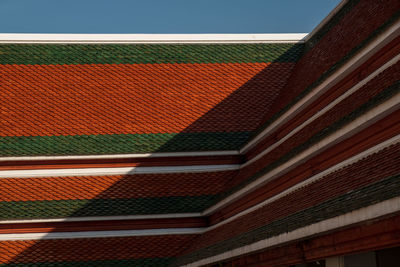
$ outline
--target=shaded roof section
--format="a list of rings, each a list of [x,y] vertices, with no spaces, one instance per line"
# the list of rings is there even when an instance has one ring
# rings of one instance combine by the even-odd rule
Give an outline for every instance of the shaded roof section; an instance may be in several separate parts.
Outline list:
[[[244,144],[256,129],[285,84],[303,49],[303,44],[283,43],[261,43],[257,44],[0,44],[0,96],[3,102],[0,115],[0,156],[109,154],[219,150],[237,150]]]
[[[184,173],[142,174],[92,176],[78,176],[19,178],[6,178],[0,179],[0,220],[21,219],[33,219],[96,216],[124,216],[133,215],[201,212],[213,204],[225,188],[226,184],[237,171],[222,171],[218,172]]]

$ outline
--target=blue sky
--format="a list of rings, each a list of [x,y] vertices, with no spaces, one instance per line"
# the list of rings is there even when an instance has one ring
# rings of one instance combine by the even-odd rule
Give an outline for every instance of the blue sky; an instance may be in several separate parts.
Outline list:
[[[0,32],[5,33],[303,33],[310,32],[341,0],[140,0],[4,0],[0,0]]]

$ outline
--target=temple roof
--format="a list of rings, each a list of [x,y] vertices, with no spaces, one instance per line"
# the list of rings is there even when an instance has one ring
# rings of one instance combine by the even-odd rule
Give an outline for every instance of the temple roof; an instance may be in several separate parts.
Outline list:
[[[0,266],[32,265],[37,266],[246,266],[250,265],[287,266],[313,260],[365,251],[366,247],[358,244],[373,244],[373,248],[385,248],[398,243],[400,200],[400,81],[400,1],[351,0],[342,2],[315,31],[306,37],[251,35],[225,35],[219,42],[211,34],[194,41],[192,34],[180,42],[175,35],[140,40],[131,36],[72,36],[68,41],[65,35],[0,35],[0,218]]]
[[[78,155],[197,151],[239,150],[257,130],[274,101],[279,95],[303,49],[303,43],[284,42],[274,43],[265,43],[207,44],[0,44],[0,98],[4,101],[1,109],[0,156]]]

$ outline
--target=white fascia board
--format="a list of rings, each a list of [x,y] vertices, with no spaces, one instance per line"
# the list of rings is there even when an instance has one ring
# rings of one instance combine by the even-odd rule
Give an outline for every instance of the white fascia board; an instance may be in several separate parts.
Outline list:
[[[157,229],[135,230],[128,230],[106,231],[93,231],[71,232],[61,232],[39,233],[13,234],[0,234],[0,241],[11,240],[33,240],[64,239],[87,238],[96,238],[119,237],[146,236],[173,235],[195,234],[199,234],[203,233],[205,228],[168,228],[164,229]]]
[[[74,222],[97,221],[104,221],[127,220],[133,220],[156,219],[176,219],[187,218],[200,217],[203,215],[200,213],[174,213],[172,214],[158,214],[140,215],[118,216],[111,216],[75,217],[58,218],[52,219],[43,219],[21,220],[4,220],[0,221],[0,224],[21,223],[36,223],[59,222]]]
[[[68,176],[88,176],[111,175],[119,175],[142,174],[172,173],[193,173],[210,172],[225,171],[236,170],[240,168],[240,165],[200,165],[196,166],[175,166],[153,167],[134,167],[112,168],[91,168],[69,169],[49,169],[27,170],[20,170],[0,171],[0,178],[28,178],[39,177]]]
[[[144,43],[149,44],[153,43],[157,44],[170,43],[194,43],[192,44],[199,43],[302,43],[307,35],[306,33],[269,34],[39,34],[41,33],[33,34],[5,33],[0,34],[0,43],[63,43],[67,44],[72,43],[79,43],[88,44],[92,43],[96,44],[107,43],[124,43],[137,44]]]
[[[117,154],[95,155],[79,155],[57,156],[33,156],[11,157],[0,157],[0,161],[14,161],[19,160],[24,161],[47,160],[64,160],[87,159],[114,159],[137,158],[151,158],[174,157],[186,157],[209,156],[224,156],[239,155],[239,151],[232,150],[230,151],[210,151],[188,152],[176,152],[154,153],[132,154]]]

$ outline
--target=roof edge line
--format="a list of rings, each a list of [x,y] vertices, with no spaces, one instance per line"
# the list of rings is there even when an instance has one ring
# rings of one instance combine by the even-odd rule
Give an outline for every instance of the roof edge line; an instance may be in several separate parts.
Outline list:
[[[0,33],[0,43],[45,43],[54,44],[58,43],[93,44],[129,44],[151,43],[158,44],[187,43],[266,43],[304,43],[307,33],[261,34],[55,34],[29,33]]]
[[[174,235],[200,234],[204,233],[206,228],[202,227],[195,227],[191,228],[169,228],[155,229],[133,230],[120,230],[98,231],[67,232],[34,233],[10,234],[0,234],[0,241],[19,240],[33,240],[56,239],[64,239],[87,238],[102,238],[121,237],[144,236]]]
[[[79,217],[53,218],[47,219],[36,219],[28,220],[30,219],[12,220],[0,220],[0,225],[5,224],[9,224],[36,223],[59,222],[82,222],[105,221],[112,221],[119,220],[117,221],[126,220],[135,220],[158,219],[172,219],[191,218],[202,217],[202,215],[199,211],[198,213],[175,213],[159,214],[137,215],[133,215],[123,216],[125,215],[117,216],[101,216]]]
[[[342,0],[342,1],[338,3],[334,9],[315,27],[304,39],[305,42],[309,41],[309,40],[321,30],[342,8],[349,0]]]
[[[46,160],[63,160],[86,159],[110,159],[141,158],[151,158],[174,157],[185,157],[208,156],[231,156],[240,155],[239,150],[228,150],[222,151],[204,151],[182,152],[158,152],[152,153],[120,154],[115,154],[93,155],[76,155],[54,156],[22,156],[4,157],[0,157],[0,162],[4,161],[25,160],[29,161]]]
[[[29,170],[12,170],[0,171],[0,179],[7,178],[24,178],[47,177],[58,176],[62,177],[77,176],[90,176],[113,175],[147,174],[168,173],[182,173],[189,172],[193,173],[226,171],[237,170],[240,168],[240,164],[227,164],[225,165],[206,165],[184,166],[173,166],[151,167],[134,167],[100,168],[88,168],[66,169],[49,169]]]

